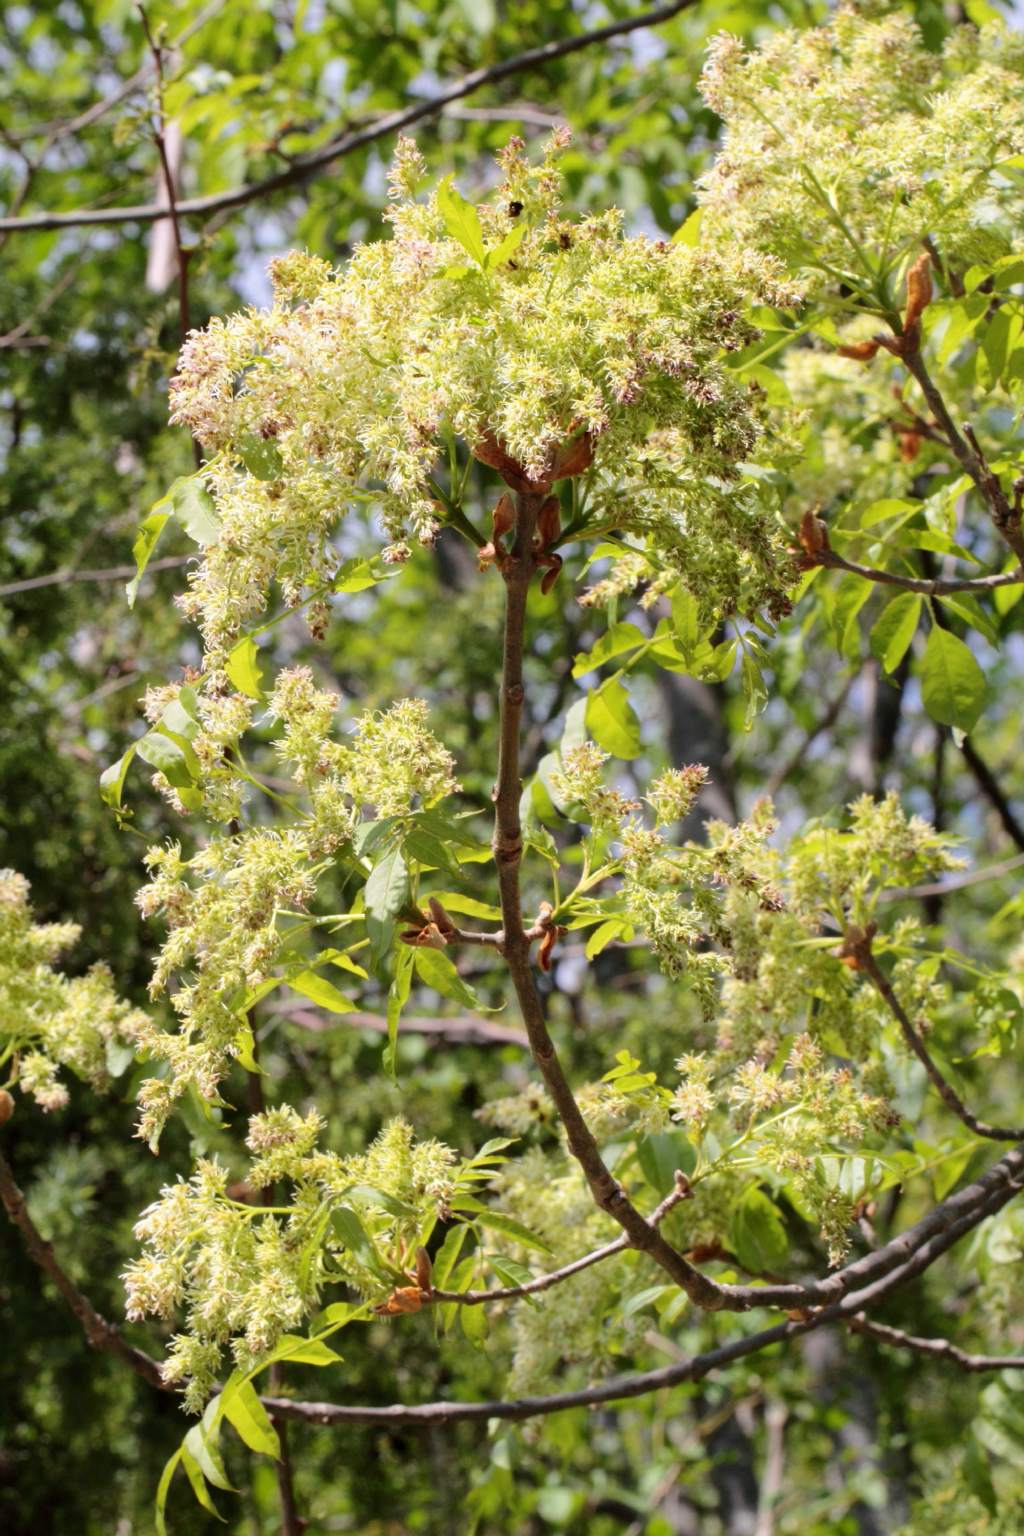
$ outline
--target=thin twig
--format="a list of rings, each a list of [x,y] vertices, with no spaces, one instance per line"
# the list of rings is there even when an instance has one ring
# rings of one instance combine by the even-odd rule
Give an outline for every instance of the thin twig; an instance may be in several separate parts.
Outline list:
[[[1000,862],[941,881],[932,882],[910,887],[892,889],[882,892],[879,897],[879,901],[888,902],[901,900],[924,899],[935,896],[944,897],[956,891],[979,884],[998,879],[1024,865],[1024,852]]]
[[[941,392],[929,374],[921,349],[919,328],[915,328],[902,338],[898,354],[918,384],[955,458],[978,490],[989,511],[993,524],[1016,558],[1019,566],[1024,566],[1024,535],[1022,531],[1020,510],[1010,503],[999,479],[990,468],[972,427],[966,423],[962,433],[956,428]]]
[[[152,31],[146,10],[140,0],[136,0],[136,6],[153,60],[155,75],[153,98],[152,136],[158,155],[162,172],[166,200],[173,233],[178,281],[179,339],[183,347],[190,329],[190,310],[188,276],[189,253],[183,240],[177,204],[177,189],[168,151],[164,102],[164,50]],[[193,436],[192,443],[194,461],[197,469],[201,468],[203,460],[202,446],[198,438]]]
[[[835,1304],[658,1371],[617,1379],[583,1391],[515,1401],[463,1404],[447,1402],[409,1406],[402,1404],[369,1407],[299,1402],[267,1396],[261,1400],[279,1425],[285,1419],[325,1424],[344,1423],[416,1424],[459,1419],[526,1418],[570,1408],[631,1398],[706,1375],[714,1368],[816,1328],[860,1315],[866,1303],[877,1301],[923,1271],[958,1240],[1016,1196],[1024,1182],[1024,1146],[1009,1153],[970,1186],[949,1197],[914,1226],[877,1253],[848,1265],[845,1270],[811,1287],[765,1287],[761,1293],[766,1304],[794,1305],[794,1297],[834,1300]],[[0,1197],[34,1261],[52,1278],[93,1346],[113,1354],[160,1391],[172,1390],[162,1379],[157,1361],[126,1344],[116,1329],[99,1316],[61,1266],[34,1226],[7,1162],[0,1151]],[[787,1293],[781,1304],[769,1300],[768,1292]],[[759,1289],[732,1287],[734,1292]]]
[[[543,1292],[594,1265],[631,1248],[630,1239],[624,1235],[562,1267],[517,1286],[496,1288],[488,1290],[453,1292],[435,1290],[431,1291],[431,1299],[440,1302],[452,1302],[464,1305],[481,1305]],[[659,1205],[649,1218],[650,1224],[656,1228],[672,1208],[681,1201],[690,1197],[690,1188],[681,1175],[677,1175],[677,1186]]]
[[[4,1152],[0,1149],[0,1199],[9,1218],[19,1231],[29,1256],[51,1280],[80,1324],[91,1347],[117,1357],[151,1385],[161,1390],[171,1390],[163,1381],[157,1362],[125,1341],[118,1328],[98,1314],[88,1299],[66,1273],[55,1256],[51,1244],[43,1239],[29,1213],[25,1199]]]
[[[832,1324],[845,1324],[869,1303],[875,1303],[917,1275],[970,1228],[959,1224],[904,1264],[836,1304],[799,1319],[791,1319],[754,1334],[737,1338],[706,1352],[653,1371],[617,1378],[596,1386],[538,1397],[467,1403],[444,1401],[416,1405],[396,1404],[381,1406],[302,1402],[264,1397],[264,1404],[276,1419],[289,1418],[322,1425],[357,1423],[397,1426],[463,1421],[522,1420],[568,1409],[631,1399],[686,1382],[700,1381],[714,1370],[742,1358]]]
[[[436,1037],[456,1043],[529,1048],[529,1041],[524,1033],[473,1015],[434,1017],[403,1015],[399,1022],[399,1033],[417,1034]],[[361,1011],[355,1011],[340,1015],[328,1015],[308,1009],[287,1010],[284,1016],[306,1028],[320,1032],[345,1026],[370,1030],[385,1036],[388,1031],[387,1019],[382,1015]]]
[[[11,136],[13,143],[24,143],[32,139],[44,137],[51,143],[76,134],[95,123],[144,84],[155,67],[151,57],[109,94],[71,119],[59,120],[20,132],[17,136]],[[224,0],[215,1],[200,11],[195,17],[169,44],[172,49],[178,49],[219,12],[223,8]]]
[[[0,587],[0,598],[53,586],[61,587],[79,582],[110,582],[128,579],[136,575],[135,565],[124,565],[103,569],[82,571],[66,569],[19,580]],[[149,561],[146,573],[180,567],[188,563],[192,556],[168,556]]]
[[[676,0],[672,3],[579,35],[543,44],[490,66],[476,69],[433,97],[398,110],[365,127],[342,134],[311,154],[296,158],[286,169],[263,179],[217,193],[182,200],[176,205],[179,216],[208,215],[222,210],[233,209],[309,179],[340,158],[372,142],[440,113],[451,103],[486,86],[622,35],[658,26],[694,5],[697,0]],[[171,216],[168,209],[157,203],[99,209],[78,209],[62,213],[42,213],[0,220],[0,233],[129,222],[149,223]]]
[[[931,1056],[922,1038],[897,996],[889,980],[879,966],[870,948],[870,939],[857,946],[853,949],[859,968],[869,979],[899,1024],[907,1044],[923,1066],[929,1078],[948,1107],[974,1134],[987,1139],[1018,1142],[1024,1139],[1024,1128],[1004,1128],[991,1125],[977,1117],[963,1102],[941,1072]]]
[[[816,563],[830,569],[837,569],[879,584],[894,586],[907,591],[933,596],[962,592],[989,591],[1006,586],[1024,584],[1024,569],[1018,568],[1012,571],[971,578],[926,579],[912,577],[863,565],[849,560],[830,548],[817,554]]]
[[[851,1331],[868,1335],[893,1346],[910,1349],[918,1353],[951,1361],[970,1373],[1008,1369],[1024,1369],[1024,1356],[992,1356],[967,1353],[947,1339],[913,1336],[899,1329],[870,1320],[861,1313],[850,1320]]]

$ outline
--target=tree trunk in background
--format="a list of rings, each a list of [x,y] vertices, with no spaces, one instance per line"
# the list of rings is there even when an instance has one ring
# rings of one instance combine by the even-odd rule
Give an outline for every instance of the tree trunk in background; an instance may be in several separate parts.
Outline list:
[[[803,1352],[812,1376],[814,1401],[823,1410],[837,1406],[847,1417],[834,1434],[836,1453],[830,1460],[826,1476],[828,1488],[841,1495],[845,1481],[844,1466],[856,1475],[868,1473],[879,1479],[885,1476],[877,1458],[877,1413],[873,1386],[867,1377],[856,1378],[844,1365],[844,1352],[841,1337],[822,1329],[805,1337]],[[856,1500],[848,1511],[856,1523],[857,1536],[888,1536],[895,1527],[884,1513],[874,1510],[862,1500]],[[886,1504],[893,1506],[896,1499],[890,1495]]]

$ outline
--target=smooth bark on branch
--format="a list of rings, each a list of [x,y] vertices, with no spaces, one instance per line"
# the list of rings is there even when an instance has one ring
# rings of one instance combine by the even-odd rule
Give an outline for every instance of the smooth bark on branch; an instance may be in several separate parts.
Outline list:
[[[914,1336],[900,1329],[874,1321],[861,1314],[851,1320],[850,1327],[852,1331],[875,1338],[884,1343],[955,1363],[967,1372],[985,1372],[1006,1369],[1024,1369],[1024,1356],[992,1356],[966,1352],[945,1338]]]
[[[596,1141],[584,1119],[566,1077],[548,1029],[533,974],[530,939],[523,922],[519,874],[523,845],[520,817],[520,732],[524,699],[523,664],[527,599],[530,583],[536,569],[533,540],[538,514],[546,492],[516,492],[516,522],[511,549],[501,568],[506,590],[502,670],[500,684],[498,777],[494,788],[495,824],[493,843],[503,920],[503,951],[519,1004],[533,1056],[565,1130],[570,1151],[580,1165],[597,1205],[618,1220],[632,1246],[649,1254],[697,1305],[712,1310],[720,1305],[720,1289],[678,1253],[632,1203],[605,1164]]]
[[[151,1385],[161,1390],[170,1390],[161,1377],[157,1362],[125,1341],[118,1328],[98,1314],[88,1299],[65,1272],[54,1254],[51,1244],[42,1237],[28,1211],[26,1202],[4,1152],[0,1149],[0,1199],[9,1218],[19,1231],[28,1254],[53,1283],[80,1324],[91,1347],[116,1356]]]

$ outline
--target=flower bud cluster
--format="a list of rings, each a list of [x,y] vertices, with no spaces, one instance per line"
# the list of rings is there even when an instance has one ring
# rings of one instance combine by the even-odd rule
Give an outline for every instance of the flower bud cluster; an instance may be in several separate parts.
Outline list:
[[[176,1101],[192,1085],[204,1099],[216,1102],[219,1085],[246,1042],[246,1007],[285,961],[288,940],[285,920],[308,911],[333,855],[351,836],[365,811],[376,817],[404,814],[458,790],[453,760],[428,729],[426,704],[410,699],[357,721],[352,747],[331,736],[336,696],[316,688],[308,668],[281,672],[270,700],[271,715],[285,726],[277,750],[309,803],[290,826],[248,826],[216,834],[187,861],[177,844],[150,848],[145,856],[151,879],[138,893],[137,904],[146,917],[162,916],[168,931],[153,972],[149,991],[154,998],[174,985],[170,999],[180,1025],[174,1032],[147,1018],[138,1024],[136,1038],[148,1056],[167,1062],[169,1074],[145,1081],[140,1092],[140,1136],[154,1146]],[[230,733],[243,714],[229,699],[203,702],[205,729],[213,732],[219,719]]]
[[[1003,230],[1021,218],[1020,180],[999,175],[999,163],[1024,152],[1024,47],[1020,36],[998,22],[954,28],[941,53],[929,50],[914,19],[898,11],[872,18],[846,3],[821,27],[777,32],[749,55],[737,38],[724,33],[714,40],[701,85],[706,102],[725,121],[725,145],[702,182],[703,240],[771,253],[799,272],[809,289],[834,281],[835,272],[852,272],[864,282],[870,265],[931,237],[945,258],[965,265],[1004,254]]]
[[[400,1269],[426,1224],[448,1213],[458,1174],[458,1159],[451,1149],[435,1141],[415,1142],[411,1128],[402,1120],[391,1121],[364,1154],[345,1158],[316,1148],[324,1125],[315,1110],[304,1117],[288,1105],[251,1118],[247,1145],[253,1156],[246,1183],[248,1189],[291,1186],[284,1203],[269,1209],[231,1198],[228,1171],[214,1160],[200,1159],[190,1179],[165,1187],[157,1201],[143,1212],[134,1230],[143,1252],[124,1271],[128,1318],[136,1320],[152,1315],[168,1320],[184,1309],[187,1327],[173,1338],[162,1372],[166,1381],[183,1384],[186,1409],[199,1412],[229,1351],[233,1362],[246,1371],[316,1310],[326,1284],[345,1284],[374,1301],[387,1293],[386,1271],[375,1273],[329,1224],[333,1208],[348,1204],[357,1186],[367,1200],[378,1194],[380,1205],[360,1206],[359,1220],[385,1262]]]
[[[145,1015],[118,998],[109,969],[100,963],[78,978],[68,978],[52,967],[58,955],[77,940],[80,930],[74,923],[38,924],[33,921],[28,881],[11,869],[0,870],[0,1060],[12,1063],[11,1077],[45,1112],[64,1108],[70,1095],[60,1072],[64,1068],[97,1090],[105,1090],[111,1081],[110,1052],[130,1047],[149,1024]]]

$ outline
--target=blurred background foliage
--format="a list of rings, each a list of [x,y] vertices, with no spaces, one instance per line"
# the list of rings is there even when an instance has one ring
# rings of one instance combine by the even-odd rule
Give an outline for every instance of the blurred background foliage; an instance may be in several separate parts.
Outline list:
[[[153,943],[132,905],[144,846],[173,832],[162,804],[135,776],[123,832],[97,793],[97,776],[139,729],[138,696],[197,659],[196,639],[173,605],[189,545],[169,534],[131,612],[122,589],[135,526],[192,456],[186,435],[166,428],[166,391],[182,328],[167,221],[0,232],[0,518],[0,860],[26,874],[39,916],[83,925],[72,968],[106,958],[125,993],[142,1002]],[[997,1508],[985,1477],[957,1476],[966,1422],[988,1411],[1010,1439],[1009,1467],[1024,1468],[1024,1411],[1019,1394],[914,1358],[898,1359],[864,1338],[813,1336],[763,1382],[756,1366],[644,1402],[515,1427],[292,1432],[299,1503],[314,1531],[682,1536],[870,1536],[903,1528],[992,1533],[1022,1529],[1011,1482]],[[981,647],[991,700],[968,757],[924,712],[910,661],[888,679],[870,651],[871,607],[837,635],[835,578],[822,576],[770,647],[772,700],[748,732],[739,689],[668,674],[638,683],[647,764],[699,760],[712,767],[711,810],[729,819],[771,789],[788,824],[895,785],[912,807],[972,839],[977,863],[1010,859],[1024,848],[1020,677],[1022,604],[1001,616],[1000,649]],[[474,70],[637,12],[636,5],[576,0],[225,0],[205,6],[156,2],[148,16],[169,42],[165,103],[184,197],[208,196],[290,170],[295,159]],[[707,38],[724,28],[756,41],[780,26],[814,24],[827,10],[818,0],[705,0],[668,20],[487,84],[414,130],[431,167],[474,197],[495,177],[492,154],[515,131],[533,145],[564,120],[576,137],[563,163],[571,202],[581,210],[618,204],[634,230],[668,237],[694,208],[693,182],[716,147],[717,124],[694,90]],[[122,1536],[150,1530],[153,1486],[184,1425],[176,1404],[88,1350],[80,1329],[7,1231],[0,1245],[0,1304],[8,1345],[0,1354],[0,1526],[11,1536]],[[84,4],[40,0],[0,10],[0,197],[14,215],[152,202],[161,184],[147,116],[148,51],[137,11],[123,0]],[[479,582],[464,547],[443,539],[383,587],[338,601],[327,646],[312,653],[299,620],[272,632],[273,661],[307,659],[357,713],[410,693],[429,697],[439,735],[457,755],[470,804],[487,805],[495,753],[498,583]],[[200,1151],[237,1159],[233,1142],[199,1118],[173,1126],[156,1161],[131,1140],[133,1083],[105,1102],[80,1091],[57,1120],[19,1113],[9,1144],[37,1223],[106,1316],[122,1312],[119,1277],[137,1212]],[[400,1107],[421,1133],[473,1145],[479,1105],[528,1081],[519,1047],[404,1035],[402,1096],[381,1072],[379,1034],[299,1008],[287,1022],[269,1006],[259,1030],[272,1092],[299,1104],[314,1091],[335,1148],[355,1151]],[[341,156],[307,179],[210,216],[187,218],[189,324],[269,296],[265,260],[297,244],[333,260],[381,232],[391,135]],[[567,955],[550,1006],[572,1076],[601,1075],[613,1050],[643,1044],[646,1068],[667,1067],[678,1051],[674,1032],[658,1060],[649,1021],[682,1005],[613,951],[591,970]],[[367,1402],[489,1393],[488,1357],[457,1341],[442,1357],[383,1323],[348,1334],[340,1379],[292,1384]],[[580,695],[570,664],[602,631],[566,580],[534,602],[527,768],[559,739],[563,710]],[[1008,878],[965,890],[951,915],[960,946],[1015,943],[1019,906],[990,921],[1014,890]],[[224,1501],[230,1531],[269,1534],[279,1528],[273,1468],[238,1468],[243,1498]],[[961,8],[919,0],[909,6],[936,47]],[[786,1481],[765,1524],[763,1476],[783,1442]],[[184,1493],[174,1528],[203,1534],[218,1527]],[[376,530],[345,527],[352,554],[376,549]],[[905,1304],[922,1330],[934,1301],[922,1287]]]

